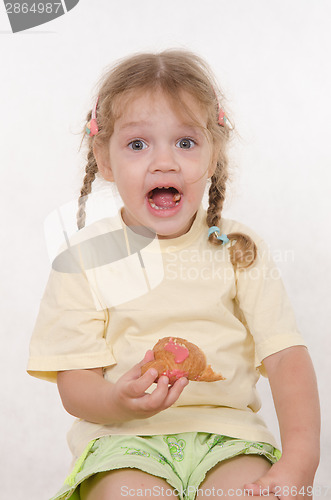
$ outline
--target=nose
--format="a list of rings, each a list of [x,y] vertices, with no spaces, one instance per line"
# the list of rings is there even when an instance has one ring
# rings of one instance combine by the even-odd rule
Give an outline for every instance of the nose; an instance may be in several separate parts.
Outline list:
[[[150,168],[150,172],[166,172],[173,171],[175,172],[179,170],[179,165],[174,151],[171,146],[164,146],[156,148],[151,159]]]

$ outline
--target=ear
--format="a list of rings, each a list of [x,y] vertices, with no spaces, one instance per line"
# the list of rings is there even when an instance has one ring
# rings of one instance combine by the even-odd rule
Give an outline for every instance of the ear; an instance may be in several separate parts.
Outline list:
[[[110,160],[109,156],[108,145],[96,144],[93,147],[93,153],[96,160],[98,166],[98,170],[104,179],[108,181],[114,181],[112,170],[110,164]]]

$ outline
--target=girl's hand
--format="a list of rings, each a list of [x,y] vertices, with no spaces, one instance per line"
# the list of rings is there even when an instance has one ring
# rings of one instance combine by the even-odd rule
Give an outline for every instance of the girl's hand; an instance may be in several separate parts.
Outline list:
[[[294,469],[293,466],[293,462],[289,463],[282,458],[272,466],[266,474],[254,483],[245,485],[244,489],[249,491],[250,495],[260,496],[266,498],[269,493],[273,493],[279,500],[297,500],[312,499],[314,473],[307,473],[300,465],[300,459],[299,455],[296,459],[296,464]]]
[[[153,351],[149,350],[145,355],[144,359],[125,374],[113,385],[111,393],[112,405],[116,406],[116,414],[120,417],[120,421],[126,421],[136,419],[148,418],[171,406],[177,401],[185,386],[188,385],[188,379],[184,377],[180,378],[171,386],[169,386],[169,379],[165,376],[161,376],[158,381],[156,387],[152,393],[145,392],[154,382],[158,375],[157,371],[153,368],[149,369],[145,374],[141,376],[141,369],[142,365],[154,359]]]

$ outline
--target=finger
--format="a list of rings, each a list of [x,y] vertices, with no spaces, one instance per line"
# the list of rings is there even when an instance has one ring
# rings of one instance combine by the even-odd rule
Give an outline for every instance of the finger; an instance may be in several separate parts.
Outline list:
[[[130,384],[126,394],[131,398],[131,403],[134,410],[141,410],[145,413],[152,414],[159,412],[162,408],[162,404],[168,391],[168,377],[162,377],[158,380],[156,388],[150,393],[146,393],[143,386],[141,385],[143,380],[146,379],[149,384],[153,383],[158,376],[158,370],[150,369],[139,379]],[[148,379],[148,375],[152,375],[149,381]],[[157,375],[155,377],[154,371]]]
[[[250,496],[259,496],[261,495],[262,487],[256,484],[252,484],[254,483],[250,484],[245,484],[244,487],[245,494],[246,494]]]
[[[189,382],[187,378],[186,377],[182,377],[176,381],[171,387],[168,392],[167,396],[164,401],[164,409],[169,407],[175,403],[181,394],[184,389],[188,384]]]
[[[250,483],[244,485],[244,491],[250,496],[258,496],[267,497],[270,493],[274,493],[274,489],[272,488],[268,485],[264,485],[261,483]]]
[[[169,388],[169,379],[165,376],[161,376],[158,380],[156,388],[150,394],[146,394],[143,402],[143,408],[148,411],[152,411],[159,410],[159,411],[164,408],[164,402],[168,394]]]
[[[135,405],[139,406],[139,408],[149,413],[155,413],[165,409],[172,405],[178,398],[184,387],[188,384],[188,380],[184,378],[179,379],[170,389],[169,386],[169,380],[167,376],[163,376],[159,378],[156,389],[150,394],[146,394],[141,398],[135,400]]]
[[[141,366],[146,363],[154,360],[154,351],[150,349],[145,353],[144,359],[141,362]]]
[[[151,368],[146,371],[143,375],[131,380],[127,380],[125,392],[129,397],[133,398],[137,398],[141,397],[145,394],[147,389],[154,383],[158,376],[158,372],[155,368]]]
[[[121,377],[124,380],[131,380],[139,378],[141,375],[141,367],[148,362],[155,360],[154,359],[154,353],[152,350],[148,350],[145,354],[143,360],[142,360],[138,363],[135,365]]]

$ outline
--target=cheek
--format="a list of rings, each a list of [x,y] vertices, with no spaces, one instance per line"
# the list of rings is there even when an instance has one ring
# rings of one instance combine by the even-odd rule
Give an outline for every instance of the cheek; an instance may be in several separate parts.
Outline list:
[[[210,176],[209,175],[210,171],[214,168],[213,162],[213,155],[211,149],[207,146],[203,148],[203,149],[198,156],[194,158],[195,170],[196,174],[195,178],[203,178],[205,175],[206,179]]]
[[[186,194],[186,198],[188,202],[195,204],[200,203],[202,199],[204,194],[207,181],[207,177],[203,176],[205,177],[201,178],[197,181],[191,183],[191,185]]]
[[[138,181],[140,180],[130,173],[130,174],[124,172],[124,173],[120,175],[115,179],[115,183],[120,194],[124,202],[128,202],[132,201],[138,197],[141,197],[142,189],[141,183]]]
[[[205,186],[207,182],[209,174],[209,170],[208,165],[204,164],[200,165],[195,168],[191,168],[189,172],[187,173],[186,180],[187,184],[190,185],[192,190],[197,193],[201,191],[204,191]]]

